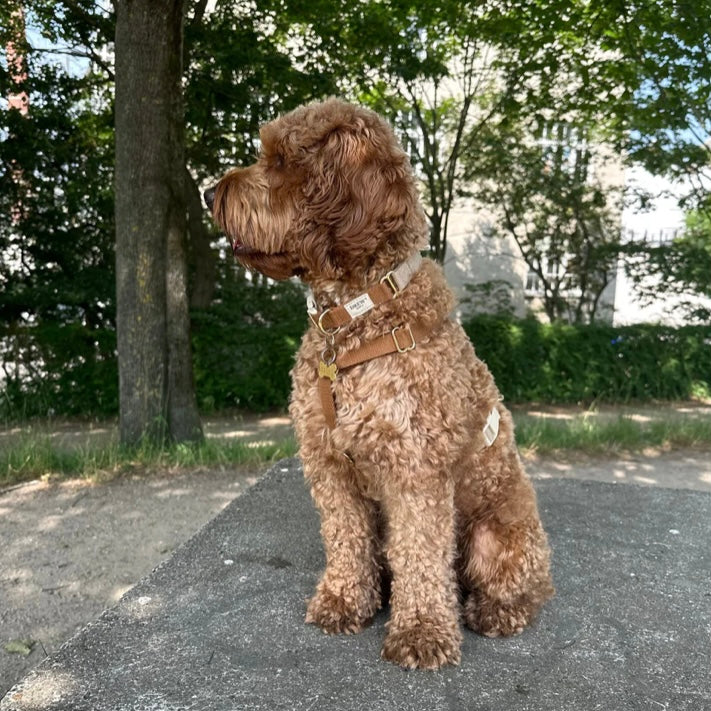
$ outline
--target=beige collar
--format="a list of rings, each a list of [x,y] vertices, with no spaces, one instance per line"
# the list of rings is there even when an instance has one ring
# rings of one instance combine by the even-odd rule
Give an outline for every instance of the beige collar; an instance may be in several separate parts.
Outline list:
[[[341,305],[329,308],[320,312],[312,290],[307,291],[307,309],[310,320],[324,333],[329,334],[334,333],[355,318],[368,312],[377,306],[398,296],[401,291],[408,285],[413,276],[419,269],[422,263],[422,258],[419,252],[415,252],[410,258],[388,273],[374,286],[367,291]]]

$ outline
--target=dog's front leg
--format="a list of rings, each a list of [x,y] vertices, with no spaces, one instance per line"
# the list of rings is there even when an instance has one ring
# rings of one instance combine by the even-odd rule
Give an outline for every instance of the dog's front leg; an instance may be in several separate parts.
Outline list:
[[[411,471],[405,481],[397,477],[389,478],[383,503],[388,524],[386,556],[393,575],[391,599],[391,615],[382,654],[383,658],[408,668],[434,669],[446,664],[459,664],[462,635],[459,624],[459,608],[453,562],[455,551],[455,519],[452,482],[446,476],[419,468]]]
[[[310,482],[312,495],[321,517],[321,532],[327,560],[326,569],[307,608],[306,622],[319,625],[327,633],[358,633],[367,625],[381,605],[380,574],[376,511],[374,503],[362,496],[355,482],[351,466],[341,455],[309,457],[304,458],[305,475]]]

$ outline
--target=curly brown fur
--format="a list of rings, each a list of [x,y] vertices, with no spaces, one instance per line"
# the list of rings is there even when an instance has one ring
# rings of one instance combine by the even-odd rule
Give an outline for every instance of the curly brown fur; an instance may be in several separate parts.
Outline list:
[[[306,332],[293,371],[292,412],[305,472],[319,513],[327,564],[305,618],[331,633],[361,631],[381,605],[383,572],[390,576],[390,619],[382,657],[405,667],[435,668],[460,661],[460,613],[469,627],[487,636],[518,634],[553,593],[549,570],[549,551],[532,488],[516,451],[512,421],[491,376],[460,326],[447,317],[455,302],[439,267],[427,260],[401,295],[358,318],[336,335],[335,347],[341,354],[415,320],[431,329],[431,336],[409,353],[383,356],[341,372],[333,385],[337,414],[336,429],[328,430],[317,392],[317,364],[325,345],[323,336],[314,326]],[[214,216],[234,243],[236,256],[247,266],[279,279],[296,274],[311,285],[322,309],[358,296],[426,243],[427,225],[407,157],[387,123],[370,111],[333,99],[297,109],[261,129],[262,153],[256,165],[226,174],[215,190]],[[493,407],[501,416],[499,436],[487,447],[482,431]]]

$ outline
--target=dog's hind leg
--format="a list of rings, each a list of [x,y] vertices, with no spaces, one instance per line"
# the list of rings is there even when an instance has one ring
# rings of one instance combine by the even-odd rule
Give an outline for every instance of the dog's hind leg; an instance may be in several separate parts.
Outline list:
[[[321,517],[321,531],[326,557],[326,569],[307,608],[306,621],[318,625],[327,633],[357,633],[367,625],[381,605],[380,570],[376,504],[362,495],[356,483],[352,466],[342,455],[320,453],[304,457],[304,471],[311,485],[311,493]]]
[[[549,550],[546,537],[539,519],[534,491],[523,470],[517,453],[504,451],[487,459],[487,480],[497,483],[487,494],[485,482],[472,512],[465,504],[460,509],[459,564],[460,580],[465,591],[464,608],[463,612],[465,623],[476,632],[492,637],[518,634],[529,624],[542,605],[554,593],[549,568]]]

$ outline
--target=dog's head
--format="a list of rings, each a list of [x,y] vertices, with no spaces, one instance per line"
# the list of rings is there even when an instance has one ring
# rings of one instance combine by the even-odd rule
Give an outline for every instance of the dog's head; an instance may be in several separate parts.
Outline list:
[[[248,168],[229,171],[205,197],[217,223],[231,240],[236,257],[246,266],[279,280],[297,274],[307,281],[336,279],[355,284],[365,281],[371,271],[383,273],[426,244],[427,228],[408,158],[387,123],[371,111],[334,99],[304,106],[264,126],[260,131],[261,151],[257,162]]]

